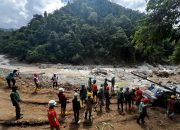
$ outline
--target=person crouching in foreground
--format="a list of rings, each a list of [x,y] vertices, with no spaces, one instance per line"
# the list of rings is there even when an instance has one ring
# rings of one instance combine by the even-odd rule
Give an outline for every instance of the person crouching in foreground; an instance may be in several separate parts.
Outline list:
[[[80,106],[80,101],[78,99],[78,93],[75,92],[74,95],[74,97],[72,101],[73,105],[73,109],[75,121],[76,124],[80,123],[79,122],[79,111],[81,107]]]
[[[54,127],[56,130],[60,130],[60,124],[58,120],[56,112],[54,108],[56,106],[56,102],[54,100],[50,100],[48,104],[49,107],[48,112],[48,120],[50,124],[50,130],[54,130]]]
[[[21,100],[19,94],[16,90],[17,90],[17,88],[15,85],[13,88],[12,86],[12,91],[10,95],[10,96],[13,106],[15,106],[16,112],[16,119],[20,119],[23,118],[21,112],[20,113],[21,109],[19,103]]]
[[[141,119],[141,123],[144,124],[145,123],[144,119],[145,117],[149,118],[147,111],[147,106],[149,105],[147,105],[149,101],[147,98],[146,98],[142,99],[142,100],[139,105],[139,118],[138,116],[137,121],[138,125],[140,122],[139,122]]]

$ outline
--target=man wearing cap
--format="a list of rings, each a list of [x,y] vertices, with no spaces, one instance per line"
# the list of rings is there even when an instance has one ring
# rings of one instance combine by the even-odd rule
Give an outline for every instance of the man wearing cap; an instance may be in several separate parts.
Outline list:
[[[167,112],[167,116],[171,119],[173,119],[173,118],[175,115],[175,111],[174,107],[175,107],[176,102],[175,98],[176,99],[175,95],[171,95],[171,98],[169,99],[168,100]]]
[[[19,103],[21,99],[20,98],[19,93],[15,90],[17,90],[17,88],[15,85],[13,88],[12,86],[12,91],[10,95],[10,96],[13,106],[15,106],[16,112],[16,119],[21,119],[22,118],[22,114],[20,114],[21,112],[19,111],[21,111]]]
[[[138,125],[140,122],[139,122],[141,119],[141,123],[144,124],[145,123],[144,118],[146,117],[150,118],[149,117],[147,113],[147,103],[150,101],[146,98],[142,99],[142,101],[140,102],[139,109],[139,118],[138,116],[137,121]]]
[[[17,74],[17,70],[13,70],[13,72],[9,73],[7,77],[6,78],[7,84],[8,82],[8,87],[11,88],[11,81],[13,84],[13,86],[15,86],[16,80],[14,78]]]
[[[93,93],[88,92],[88,96],[85,103],[86,103],[85,112],[85,118],[87,121],[87,116],[89,112],[89,120],[91,120],[91,116],[93,103],[93,99],[91,98],[92,94]]]
[[[64,117],[65,116],[66,108],[67,100],[68,100],[65,94],[64,93],[64,89],[63,88],[59,88],[59,91],[58,95],[59,101],[61,105],[61,113]]]
[[[72,101],[73,107],[74,116],[75,120],[75,123],[78,124],[79,120],[79,115],[80,105],[80,101],[78,99],[78,94],[76,91],[74,94],[74,97]]]
[[[50,100],[48,104],[49,108],[48,109],[48,122],[49,120],[51,130],[54,130],[54,127],[56,130],[60,130],[60,124],[57,117],[56,111],[54,109],[55,105],[56,107],[56,102],[54,100]]]

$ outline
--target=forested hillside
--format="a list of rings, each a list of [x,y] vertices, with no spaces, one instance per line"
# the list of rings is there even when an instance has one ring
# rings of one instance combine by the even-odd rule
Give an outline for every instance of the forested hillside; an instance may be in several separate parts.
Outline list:
[[[76,0],[75,2],[69,3],[61,9],[56,11],[52,14],[47,14],[45,11],[44,16],[40,15],[34,15],[34,18],[30,21],[28,25],[17,30],[13,32],[7,38],[4,43],[1,43],[1,52],[6,53],[13,56],[17,56],[20,60],[24,60],[30,62],[51,62],[72,63],[76,64],[83,63],[106,63],[126,61],[130,61],[134,62],[135,59],[133,46],[130,41],[130,37],[134,32],[134,28],[137,20],[141,18],[144,15],[135,11],[130,10],[113,3],[111,3],[107,0]]]
[[[13,56],[18,57],[20,61],[35,62],[69,63],[76,64],[113,64],[125,62],[128,63],[140,62],[144,61],[151,62],[169,63],[172,61],[179,63],[180,52],[179,37],[180,32],[178,27],[174,28],[174,25],[179,23],[179,6],[180,2],[177,0],[149,0],[147,7],[147,15],[123,7],[114,3],[112,3],[107,0],[73,0],[73,2],[69,2],[66,6],[56,11],[52,14],[48,14],[44,11],[44,15],[34,15],[33,19],[28,24],[28,25],[10,33],[2,31],[0,33],[0,52]]]

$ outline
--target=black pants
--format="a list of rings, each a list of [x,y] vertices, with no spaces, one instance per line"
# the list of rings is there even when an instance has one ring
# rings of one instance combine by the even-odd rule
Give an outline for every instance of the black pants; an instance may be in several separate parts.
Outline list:
[[[53,82],[53,88],[58,86],[57,82]]]
[[[89,121],[91,118],[92,108],[88,108],[88,110],[86,107],[85,114],[85,119],[87,119],[87,115],[89,114]]]
[[[16,115],[16,119],[20,119],[21,113],[20,115],[21,108],[20,110],[20,105],[18,103],[16,106],[15,104]]]
[[[123,113],[123,101],[118,99],[118,109],[120,109],[119,104],[121,105],[121,110]]]
[[[146,116],[146,114],[142,113],[140,113],[138,119],[137,117],[137,122],[138,124],[141,119],[141,123],[144,123],[145,122],[144,119]]]
[[[129,110],[131,109],[131,100],[125,100],[126,109],[127,111],[127,105]]]
[[[15,79],[10,79],[12,80],[7,79],[8,87],[11,88],[11,81],[13,84],[14,87],[16,82]]]
[[[106,108],[109,109],[110,101],[110,99],[106,99]]]
[[[77,110],[78,111],[74,111],[74,115],[75,121],[77,124],[79,120],[79,111]]]

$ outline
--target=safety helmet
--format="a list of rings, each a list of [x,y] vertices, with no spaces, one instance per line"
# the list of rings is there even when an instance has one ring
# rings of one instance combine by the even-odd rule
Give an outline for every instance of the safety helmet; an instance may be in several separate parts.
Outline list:
[[[59,92],[64,92],[64,88],[59,88]]]
[[[94,78],[93,83],[96,83],[96,80]]]
[[[148,103],[149,101],[149,99],[148,98],[144,98],[143,101],[144,103]]]
[[[74,94],[74,98],[77,98],[79,94],[76,92]]]
[[[55,100],[50,100],[48,104],[49,107],[53,106],[57,106],[55,105],[57,104]]]
[[[90,93],[89,91],[87,95],[89,96],[87,97],[89,97],[93,96],[92,95],[91,91]]]
[[[174,99],[177,97],[175,95],[171,95],[171,98]]]

